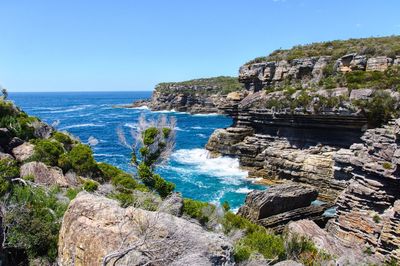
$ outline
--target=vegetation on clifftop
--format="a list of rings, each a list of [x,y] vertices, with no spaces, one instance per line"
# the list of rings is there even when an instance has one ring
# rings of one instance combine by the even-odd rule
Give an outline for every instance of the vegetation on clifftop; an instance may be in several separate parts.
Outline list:
[[[391,36],[387,37],[375,37],[355,39],[329,41],[295,46],[289,49],[279,49],[274,51],[266,57],[258,57],[246,63],[247,64],[269,61],[291,60],[299,58],[318,56],[332,56],[333,59],[337,59],[346,54],[355,53],[371,56],[384,56],[393,57],[400,54],[400,36]]]
[[[218,77],[196,79],[180,82],[171,82],[161,83],[156,86],[156,90],[162,93],[167,93],[173,91],[179,91],[180,93],[195,94],[207,94],[205,95],[214,94],[227,94],[230,92],[241,90],[245,87],[239,82],[237,77],[220,76]],[[195,89],[196,86],[199,89]]]

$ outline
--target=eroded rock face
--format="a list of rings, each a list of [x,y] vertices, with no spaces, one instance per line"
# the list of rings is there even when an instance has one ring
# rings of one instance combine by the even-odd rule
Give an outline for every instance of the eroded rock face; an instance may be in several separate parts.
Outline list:
[[[34,151],[34,145],[28,142],[24,142],[23,144],[18,146],[13,149],[12,148],[12,153],[15,158],[19,161],[23,161],[27,159],[33,155]]]
[[[31,176],[34,178],[34,182],[39,184],[50,185],[58,185],[62,187],[66,187],[72,185],[70,181],[65,178],[62,172],[62,170],[56,167],[50,167],[41,162],[30,162],[22,165],[20,169],[20,175],[23,179],[23,177]]]
[[[125,209],[120,207],[116,201],[103,197],[96,196],[82,191],[70,204],[64,216],[59,238],[59,265],[100,265],[107,254],[125,253],[125,256],[108,257],[109,261],[107,265],[133,265],[144,264],[153,262],[157,265],[233,265],[232,250],[232,245],[224,236],[204,230],[202,227],[166,213],[151,212],[131,207]]]
[[[350,184],[337,199],[337,217],[328,225],[328,230],[337,237],[343,240],[348,246],[357,245],[364,246],[380,257],[389,256],[399,260],[399,253],[400,243],[397,239],[400,228],[399,203],[400,193],[400,182],[399,169],[400,147],[399,142],[400,118],[390,125],[385,127],[367,130],[362,138],[363,143],[354,144],[348,149],[342,149],[335,156],[335,175],[351,177]]]

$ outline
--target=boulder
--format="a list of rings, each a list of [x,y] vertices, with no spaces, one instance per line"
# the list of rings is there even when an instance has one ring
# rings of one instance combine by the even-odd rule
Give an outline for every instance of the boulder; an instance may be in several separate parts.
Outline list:
[[[10,141],[12,137],[11,134],[7,128],[0,128],[0,146],[5,147],[7,146]]]
[[[23,144],[24,142],[23,140],[17,137],[15,137],[11,139],[7,146],[8,149],[11,150]]]
[[[366,71],[385,71],[392,63],[393,59],[390,58],[385,56],[380,56],[376,57],[373,57],[368,59],[366,69]]]
[[[370,89],[355,89],[351,91],[350,96],[350,100],[357,100],[366,99],[372,96],[374,90]]]
[[[232,244],[222,235],[207,231],[200,226],[166,213],[146,211],[142,209],[132,207],[124,208],[120,207],[117,201],[85,192],[81,192],[70,204],[63,218],[58,245],[59,265],[100,265],[105,257],[109,265],[143,265],[147,264],[156,265],[233,265],[233,251]]]
[[[64,187],[70,186],[62,172],[62,170],[56,167],[50,167],[41,162],[30,162],[22,165],[20,169],[20,173],[21,177],[31,176],[34,178],[34,182],[39,184],[52,185],[58,185]]]
[[[23,161],[31,157],[34,153],[34,145],[28,142],[26,142],[21,145],[18,146],[13,149],[12,148],[12,153],[17,160],[19,161]]]
[[[251,220],[256,221],[274,215],[295,209],[309,206],[312,201],[316,200],[318,193],[316,189],[310,186],[295,184],[284,184],[273,186],[263,191],[255,190],[249,193],[246,198],[245,205],[239,209],[238,214]]]
[[[45,139],[49,138],[54,130],[52,127],[47,124],[40,121],[39,121],[32,123],[33,128],[34,126],[34,136],[38,138]]]
[[[0,160],[6,159],[13,160],[14,160],[14,157],[11,155],[7,153],[0,152]]]

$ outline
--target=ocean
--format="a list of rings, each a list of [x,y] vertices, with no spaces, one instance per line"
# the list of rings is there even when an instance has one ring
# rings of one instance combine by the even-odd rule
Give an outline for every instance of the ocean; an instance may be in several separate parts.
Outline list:
[[[230,157],[209,158],[208,153],[204,148],[209,137],[215,129],[229,126],[232,122],[231,118],[221,115],[214,114],[202,115],[191,115],[187,113],[166,111],[152,112],[147,109],[133,109],[113,108],[114,105],[129,104],[135,100],[149,98],[152,92],[52,92],[40,93],[9,93],[9,98],[29,114],[38,117],[49,124],[54,124],[58,130],[67,131],[77,137],[84,143],[88,143],[88,139],[92,137],[98,140],[98,144],[92,147],[96,161],[109,163],[134,174],[134,169],[129,165],[130,157],[130,150],[119,143],[116,131],[119,127],[123,129],[129,141],[130,130],[134,129],[140,115],[144,113],[147,118],[156,118],[161,115],[175,116],[177,120],[176,147],[169,161],[165,164],[157,168],[157,172],[164,178],[176,184],[176,191],[182,192],[183,196],[216,204],[227,201],[234,211],[243,204],[246,194],[255,189],[264,189],[264,186],[254,184],[252,180],[247,178],[247,172],[240,169],[238,160]]]

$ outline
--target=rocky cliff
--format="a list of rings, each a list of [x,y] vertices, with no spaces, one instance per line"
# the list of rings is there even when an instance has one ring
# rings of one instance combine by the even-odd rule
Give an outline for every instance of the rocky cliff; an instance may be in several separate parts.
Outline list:
[[[213,153],[239,157],[241,165],[250,170],[250,176],[267,178],[271,183],[288,179],[318,187],[320,199],[332,202],[347,185],[349,177],[344,175],[340,176],[334,175],[334,156],[340,148],[347,148],[353,143],[358,142],[365,129],[375,127],[387,121],[392,117],[398,115],[400,95],[398,91],[400,85],[399,72],[400,56],[371,56],[364,54],[350,53],[335,59],[331,56],[316,56],[276,61],[260,61],[242,66],[239,71],[239,79],[250,93],[233,108],[229,110],[235,120],[230,128],[216,130],[210,138],[206,148]]]
[[[164,110],[173,110],[181,112],[198,113],[224,113],[224,109],[228,106],[235,105],[239,100],[243,99],[246,94],[243,90],[243,86],[238,82],[237,78],[229,77],[214,77],[216,78],[199,79],[181,82],[167,83],[162,83],[157,85],[153,92],[151,99],[138,101],[127,107],[141,107],[145,106],[155,111]]]

